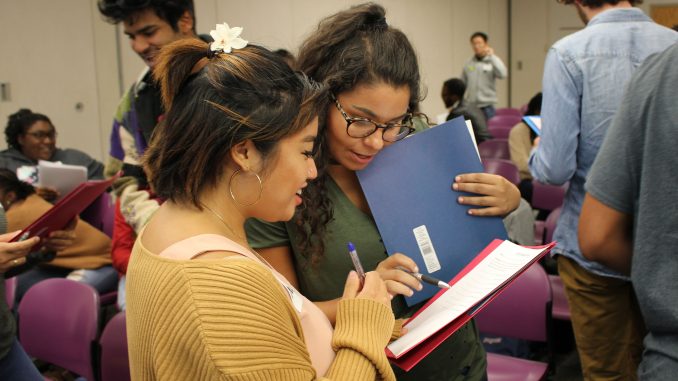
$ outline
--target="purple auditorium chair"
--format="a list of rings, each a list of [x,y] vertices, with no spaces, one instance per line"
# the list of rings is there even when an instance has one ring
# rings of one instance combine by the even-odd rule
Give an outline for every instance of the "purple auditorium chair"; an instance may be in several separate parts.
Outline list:
[[[531,204],[533,208],[550,211],[562,206],[567,188],[569,184],[567,183],[561,186],[544,184],[536,180],[532,180],[533,188],[532,199]]]
[[[544,243],[550,243],[553,239],[553,235],[557,225],[557,222],[560,216],[562,208],[561,207],[557,207],[549,213],[545,221],[544,226]]]
[[[519,172],[517,166],[509,160],[484,158],[482,160],[485,172],[502,176],[517,186],[520,182]]]
[[[547,274],[539,264],[535,263],[527,269],[509,285],[506,289],[475,316],[479,331],[486,334],[509,337],[533,341],[549,342],[549,314],[551,306],[551,290]],[[542,380],[546,376],[549,365],[545,363],[492,353],[487,353],[487,363],[488,381],[507,381],[511,380],[530,381]]]
[[[112,237],[115,211],[115,204],[110,194],[105,192],[90,205],[80,214],[80,218],[109,236]]]
[[[508,139],[509,134],[512,128],[521,121],[522,116],[518,115],[496,115],[488,120],[488,130],[492,136],[496,139]]]
[[[517,116],[521,118],[522,118],[523,114],[523,113],[520,109],[512,108],[497,108],[495,112],[495,116],[499,116],[508,115]]]
[[[560,215],[562,207],[559,206],[552,210],[548,215],[545,221],[541,221],[539,220],[535,221],[535,244],[539,245],[544,244],[550,243],[553,239],[553,234],[557,225],[557,221]]]
[[[126,316],[124,311],[118,313],[109,321],[104,329],[100,339],[101,353],[101,381],[131,381],[129,365],[126,326]]]
[[[30,356],[64,368],[92,381],[96,379],[93,364],[93,350],[97,340],[99,320],[99,296],[95,289],[86,284],[63,278],[54,278],[38,282],[26,292],[19,305],[19,341]]]
[[[519,114],[514,114],[512,115],[496,115],[488,120],[488,127],[497,126],[501,125],[502,126],[507,126],[512,127],[521,122],[523,116]]]
[[[491,135],[494,139],[508,139],[509,137],[510,132],[513,127],[513,125],[504,125],[498,124],[500,125],[490,125],[488,126],[488,130]]]
[[[17,282],[17,278],[15,277],[11,277],[13,278],[5,279],[5,295],[7,304],[10,311],[13,307],[16,295]]]
[[[553,298],[552,307],[552,318],[560,320],[570,320],[570,314],[569,305],[566,296],[562,279],[557,275],[549,275],[549,279],[551,286]],[[548,243],[553,240],[553,236],[557,223],[559,217],[561,213],[561,207],[559,207],[550,212],[544,224],[544,243]]]
[[[507,139],[492,139],[481,142],[478,146],[479,153],[482,158],[499,159],[510,160],[510,157],[508,141]]]

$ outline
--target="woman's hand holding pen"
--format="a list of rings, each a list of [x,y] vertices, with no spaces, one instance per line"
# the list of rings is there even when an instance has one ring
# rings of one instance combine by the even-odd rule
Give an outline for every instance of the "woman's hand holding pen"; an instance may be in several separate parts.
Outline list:
[[[381,278],[378,273],[374,271],[366,273],[363,287],[360,290],[360,279],[355,271],[351,271],[347,279],[342,299],[352,299],[352,298],[373,300],[382,303],[391,308],[390,300],[393,298],[388,291],[385,283]]]
[[[415,290],[420,291],[422,287],[421,283],[415,278],[407,273],[398,269],[398,267],[402,267],[412,272],[419,272],[416,263],[410,258],[400,253],[396,253],[379,263],[376,270],[384,281],[390,295],[394,296],[399,294],[407,296],[412,296]]]
[[[470,209],[468,213],[477,216],[505,216],[517,208],[520,202],[520,192],[517,187],[502,176],[485,173],[471,173],[456,176],[452,188],[456,191],[472,193],[478,194],[478,196],[460,196],[457,201],[461,204],[483,207],[478,209]]]

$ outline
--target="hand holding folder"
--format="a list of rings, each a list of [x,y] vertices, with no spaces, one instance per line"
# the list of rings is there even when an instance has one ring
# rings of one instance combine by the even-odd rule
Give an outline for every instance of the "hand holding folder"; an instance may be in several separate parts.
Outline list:
[[[109,179],[105,180],[86,181],[78,186],[66,195],[49,210],[15,236],[10,242],[22,241],[29,238],[37,236],[41,238],[41,242],[33,247],[31,251],[38,251],[43,245],[42,239],[48,237],[51,232],[64,229],[67,225],[109,187],[120,175],[117,175]]]
[[[555,243],[537,247],[525,247],[514,244],[509,241],[494,240],[467,266],[450,282],[451,288],[438,293],[410,319],[403,325],[409,330],[406,334],[389,344],[386,351],[389,358],[397,365],[405,370],[409,370],[466,323],[526,269],[551,250]]]
[[[428,275],[444,281],[451,279],[483,249],[494,238],[506,239],[507,235],[501,217],[475,217],[468,214],[469,206],[460,204],[457,200],[460,195],[478,196],[451,189],[455,176],[462,174],[484,172],[471,136],[462,116],[416,134],[386,148],[363,170],[356,172],[389,256],[402,253],[414,260],[421,274]],[[439,289],[431,284],[424,284],[423,289],[406,298],[407,304],[411,306],[432,297]]]

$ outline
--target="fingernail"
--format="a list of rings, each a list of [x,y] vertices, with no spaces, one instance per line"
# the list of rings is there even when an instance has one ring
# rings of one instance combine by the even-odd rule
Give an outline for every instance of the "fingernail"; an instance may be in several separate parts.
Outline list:
[[[418,273],[419,271],[418,266],[415,265],[413,271]]]
[[[455,179],[456,182],[460,182],[461,181],[461,177],[460,176],[456,176]]]
[[[409,296],[411,297],[412,296],[414,292],[411,290],[409,290],[408,295]]]
[[[421,291],[423,289],[423,285],[421,284],[419,284],[418,287],[418,291]]]
[[[454,183],[452,187],[454,190],[458,190],[458,184],[456,183]]]
[[[468,213],[469,215],[473,215],[474,214],[473,210],[469,210]]]
[[[464,202],[464,198],[462,197],[458,197],[458,201],[459,203],[463,203]]]

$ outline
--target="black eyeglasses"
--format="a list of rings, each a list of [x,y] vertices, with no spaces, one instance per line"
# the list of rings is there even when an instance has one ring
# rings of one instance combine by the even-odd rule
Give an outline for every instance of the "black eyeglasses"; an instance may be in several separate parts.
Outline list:
[[[35,132],[27,132],[26,135],[30,135],[39,140],[43,140],[47,138],[54,140],[57,136],[57,132],[55,131],[51,131],[47,132],[43,131],[39,131]]]
[[[350,117],[344,110],[336,97],[332,95],[335,105],[347,123],[347,133],[350,137],[357,138],[364,138],[371,135],[379,128],[383,129],[382,140],[389,142],[395,142],[401,140],[416,130],[412,126],[412,114],[408,112],[401,121],[384,124],[378,123],[367,118],[359,117]]]

